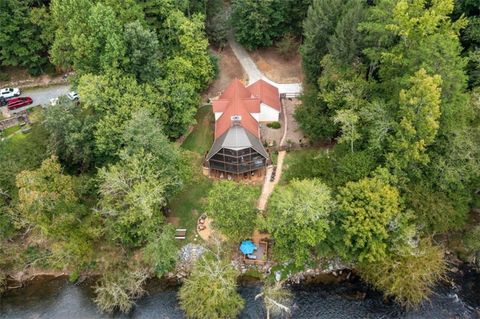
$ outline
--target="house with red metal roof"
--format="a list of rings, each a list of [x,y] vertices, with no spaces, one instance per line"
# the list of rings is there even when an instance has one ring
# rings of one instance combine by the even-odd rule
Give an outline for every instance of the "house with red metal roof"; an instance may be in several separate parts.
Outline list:
[[[220,97],[212,102],[212,106],[215,117],[215,140],[206,157],[205,163],[209,170],[210,176],[217,176],[223,178],[234,178],[264,175],[266,167],[270,161],[269,156],[261,142],[259,123],[264,122],[278,121],[281,110],[280,96],[277,88],[262,80],[256,82],[247,87],[239,80],[235,79],[230,84],[220,96]]]

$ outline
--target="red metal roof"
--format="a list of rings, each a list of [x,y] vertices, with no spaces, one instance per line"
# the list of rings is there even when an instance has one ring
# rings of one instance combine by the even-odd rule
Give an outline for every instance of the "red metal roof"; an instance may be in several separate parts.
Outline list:
[[[216,101],[212,101],[213,112],[222,112],[222,114],[217,120],[215,124],[215,140],[229,129],[233,124],[232,116],[237,116],[240,118],[237,122],[255,136],[259,138],[259,128],[258,121],[252,115],[252,113],[260,113],[260,104],[263,103],[281,112],[281,103],[279,97],[279,93],[277,88],[263,80],[257,81],[246,88],[240,80],[234,79]]]
[[[229,129],[233,124],[232,116],[238,116],[239,120],[237,122],[255,136],[259,138],[259,128],[257,120],[250,113],[260,113],[260,100],[251,96],[251,94],[239,80],[235,79],[227,88],[220,97],[220,99],[213,101],[213,112],[224,112],[217,120],[215,124],[215,140]]]
[[[281,110],[281,105],[278,88],[274,86],[263,80],[259,80],[246,88],[251,94],[261,100],[261,102],[275,109],[280,112]]]

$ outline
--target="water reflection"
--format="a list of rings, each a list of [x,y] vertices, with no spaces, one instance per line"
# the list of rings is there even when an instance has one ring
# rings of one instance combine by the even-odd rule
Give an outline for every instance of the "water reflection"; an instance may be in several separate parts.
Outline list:
[[[467,277],[466,288],[475,288],[464,292],[460,286],[452,286],[445,284],[437,288],[434,296],[419,309],[413,312],[406,312],[391,302],[385,302],[381,294],[370,290],[362,284],[358,282],[330,285],[312,285],[291,287],[294,293],[294,305],[291,318],[322,318],[326,319],[379,318],[436,318],[477,318],[478,314],[473,307],[480,305],[476,289],[480,288],[478,273],[474,277]],[[176,298],[176,288],[166,287],[164,283],[157,281],[150,282],[148,288],[149,294],[140,300],[134,310],[128,315],[115,314],[107,315],[98,312],[92,300],[91,283],[85,283],[78,286],[71,284],[65,279],[37,280],[26,287],[12,291],[1,298],[0,303],[0,318],[14,319],[19,318],[78,319],[101,318],[146,318],[179,319],[184,317]],[[240,292],[246,302],[246,307],[241,314],[240,318],[257,319],[265,319],[265,313],[261,301],[254,299],[261,287],[257,284],[249,284],[241,287]],[[357,300],[357,296],[365,294],[365,300]],[[469,299],[469,304],[464,299]]]

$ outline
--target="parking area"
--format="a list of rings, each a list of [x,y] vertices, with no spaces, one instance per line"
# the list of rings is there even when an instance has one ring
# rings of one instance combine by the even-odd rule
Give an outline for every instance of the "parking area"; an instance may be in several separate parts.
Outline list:
[[[0,108],[1,114],[3,118],[9,118],[13,114],[24,111],[30,108],[40,105],[45,105],[50,103],[50,99],[59,97],[68,93],[70,89],[70,85],[54,85],[52,86],[35,88],[22,90],[20,97],[29,97],[32,99],[33,103],[27,106],[19,108],[15,110],[8,110],[6,105]]]

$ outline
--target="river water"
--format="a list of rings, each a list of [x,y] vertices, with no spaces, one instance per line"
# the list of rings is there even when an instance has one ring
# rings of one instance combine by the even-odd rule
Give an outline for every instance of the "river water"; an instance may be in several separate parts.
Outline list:
[[[291,318],[323,318],[328,319],[377,318],[426,318],[430,319],[455,318],[480,318],[480,274],[464,268],[461,275],[453,275],[453,283],[442,283],[435,290],[435,294],[417,310],[406,312],[391,302],[385,301],[381,294],[371,290],[358,280],[329,285],[321,284],[300,285],[291,287],[294,295],[294,303]],[[167,287],[161,281],[151,281],[148,285],[148,295],[139,300],[131,313],[127,315],[120,314],[106,315],[98,312],[92,300],[93,295],[90,282],[79,285],[70,284],[64,277],[55,279],[44,279],[32,282],[26,287],[10,291],[0,298],[0,318],[59,319],[122,318],[144,318],[179,319],[184,317],[176,298],[177,287]],[[260,300],[253,300],[261,287],[258,283],[245,283],[238,289],[246,302],[246,306],[239,318],[264,319],[265,314]],[[366,294],[365,300],[357,300],[355,296]]]

